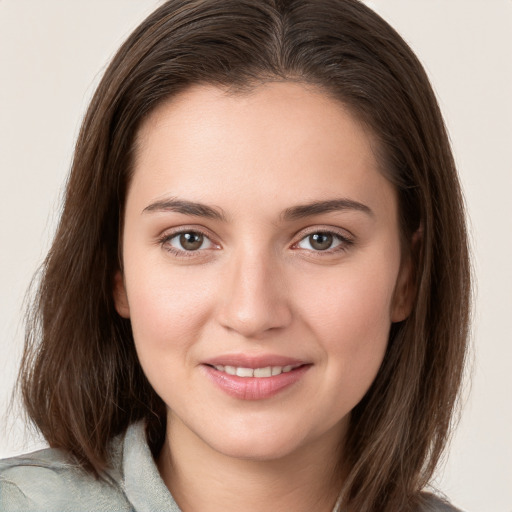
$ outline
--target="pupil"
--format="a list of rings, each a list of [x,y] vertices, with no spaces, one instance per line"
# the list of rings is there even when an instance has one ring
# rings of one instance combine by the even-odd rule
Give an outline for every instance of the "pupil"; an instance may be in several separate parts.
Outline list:
[[[186,250],[198,250],[201,246],[203,242],[203,235],[199,233],[185,233],[180,235],[180,243],[182,247]]]
[[[313,248],[319,250],[325,250],[329,249],[332,244],[333,238],[332,234],[324,233],[316,233],[310,236],[310,243]]]

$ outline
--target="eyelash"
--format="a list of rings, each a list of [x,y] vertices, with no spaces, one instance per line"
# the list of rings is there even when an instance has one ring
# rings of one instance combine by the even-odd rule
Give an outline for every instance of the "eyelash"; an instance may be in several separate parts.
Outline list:
[[[333,248],[329,248],[324,250],[304,249],[316,256],[320,257],[324,254],[331,254],[347,251],[350,247],[354,245],[354,240],[350,237],[343,235],[336,231],[327,229],[317,229],[302,234],[301,238],[290,247],[296,250],[301,250],[297,246],[305,240],[314,235],[326,235],[331,236],[339,243]],[[183,229],[170,233],[166,233],[157,240],[159,245],[165,250],[177,257],[196,257],[202,252],[210,249],[182,250],[174,247],[169,243],[174,239],[185,234],[190,234],[201,235],[211,243],[215,248],[220,246],[211,240],[212,237],[200,229],[195,228],[193,229]]]
[[[213,246],[219,246],[211,240],[212,237],[205,232],[199,229],[196,228],[192,229],[181,229],[177,231],[170,233],[166,233],[161,237],[158,240],[159,245],[165,250],[177,257],[197,257],[198,253],[208,249],[199,249],[194,251],[190,250],[181,250],[174,247],[169,244],[172,240],[182,235],[187,234],[194,234],[203,236],[207,241],[208,239]]]
[[[292,248],[301,249],[296,247],[302,242],[314,235],[323,235],[332,236],[333,242],[337,241],[339,243],[333,247],[323,250],[305,249],[309,252],[319,257],[323,255],[331,255],[340,252],[344,252],[354,245],[354,241],[353,238],[343,235],[337,231],[326,229],[319,229],[317,228],[302,235],[298,242],[295,242],[292,246]]]

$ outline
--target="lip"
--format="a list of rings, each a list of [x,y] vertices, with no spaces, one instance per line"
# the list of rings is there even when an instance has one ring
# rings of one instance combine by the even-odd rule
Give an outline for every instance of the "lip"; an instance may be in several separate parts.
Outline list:
[[[312,364],[292,358],[274,355],[258,356],[254,357],[245,355],[225,355],[206,360],[201,366],[207,376],[215,385],[229,396],[243,400],[261,400],[268,399],[289,388],[302,379]],[[226,365],[253,369],[271,366],[297,366],[296,368],[288,372],[268,377],[240,377],[217,370],[214,366]]]
[[[253,369],[258,368],[262,368],[270,366],[295,366],[308,364],[306,361],[278,355],[253,355],[255,356],[244,354],[226,354],[202,361],[204,365],[217,366],[221,365],[226,366],[226,365],[231,366],[249,368]]]

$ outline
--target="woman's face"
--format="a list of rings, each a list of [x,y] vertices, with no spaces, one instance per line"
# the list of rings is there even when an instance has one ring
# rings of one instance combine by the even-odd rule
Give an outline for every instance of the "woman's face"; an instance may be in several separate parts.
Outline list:
[[[264,460],[279,458],[314,445],[331,449],[344,433],[352,409],[368,390],[384,358],[391,322],[402,320],[408,313],[407,287],[409,264],[402,262],[395,190],[379,171],[372,149],[372,138],[338,102],[307,86],[289,83],[270,83],[243,94],[232,95],[212,86],[195,86],[158,108],[142,125],[138,137],[133,179],[128,190],[123,237],[123,275],[117,275],[115,296],[118,313],[130,318],[138,356],[149,381],[168,407],[170,426],[208,449],[228,456]]]

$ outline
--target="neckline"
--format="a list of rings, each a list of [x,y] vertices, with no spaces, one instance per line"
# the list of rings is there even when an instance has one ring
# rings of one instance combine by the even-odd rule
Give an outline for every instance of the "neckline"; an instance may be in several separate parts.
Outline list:
[[[127,498],[137,512],[151,512],[155,510],[165,510],[169,512],[182,512],[161,477],[147,442],[144,423],[142,421],[130,425],[126,431],[122,445],[122,487]],[[342,512],[342,498],[340,494],[331,512]]]

